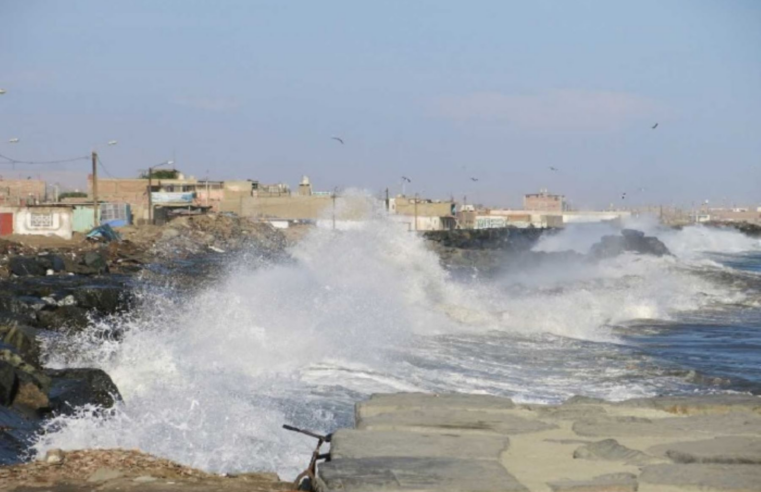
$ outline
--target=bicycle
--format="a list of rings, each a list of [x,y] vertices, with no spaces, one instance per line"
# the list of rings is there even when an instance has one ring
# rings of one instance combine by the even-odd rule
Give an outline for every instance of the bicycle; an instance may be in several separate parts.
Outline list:
[[[323,444],[331,442],[332,437],[332,433],[324,436],[311,431],[284,424],[282,427],[287,430],[304,434],[311,437],[316,438],[318,442],[316,447],[312,454],[308,467],[296,477],[294,484],[297,491],[313,491],[316,478],[317,462],[321,460],[330,461],[330,453],[319,453]]]

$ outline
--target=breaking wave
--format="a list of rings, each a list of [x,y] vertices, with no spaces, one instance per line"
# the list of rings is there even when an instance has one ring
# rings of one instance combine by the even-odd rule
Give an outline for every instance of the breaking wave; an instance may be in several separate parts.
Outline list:
[[[106,415],[87,407],[76,416],[53,419],[35,447],[38,453],[50,448],[136,448],[209,471],[276,470],[288,478],[305,465],[312,441],[279,429],[286,422],[325,431],[352,424],[352,403],[377,391],[462,391],[507,395],[523,401],[557,401],[578,392],[617,400],[676,388],[685,381],[659,377],[651,363],[629,348],[616,332],[619,326],[635,320],[664,321],[686,312],[743,300],[745,293],[699,275],[699,266],[685,264],[680,257],[698,258],[703,250],[758,247],[733,233],[690,228],[660,235],[677,257],[657,258],[626,255],[596,263],[580,258],[548,255],[492,278],[454,279],[423,241],[374,209],[361,226],[338,232],[317,228],[291,250],[291,260],[262,266],[251,260],[256,251],[230,264],[222,281],[192,293],[150,286],[141,291],[142,305],[132,315],[97,326],[70,341],[59,341],[49,348],[49,366],[95,366],[109,372],[125,399]],[[586,251],[602,234],[615,232],[606,227],[571,228],[542,240],[534,251]],[[97,333],[114,328],[122,334],[119,340],[103,340]]]

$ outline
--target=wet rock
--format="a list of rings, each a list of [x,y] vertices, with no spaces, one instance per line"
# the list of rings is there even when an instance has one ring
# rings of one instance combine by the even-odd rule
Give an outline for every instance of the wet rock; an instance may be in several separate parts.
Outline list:
[[[73,297],[74,303],[85,309],[91,309],[110,314],[118,312],[126,306],[123,300],[125,296],[123,288],[112,286],[88,286],[79,288],[73,292]]]
[[[629,229],[625,229],[621,232],[621,236],[605,236],[601,238],[600,242],[594,244],[590,250],[590,256],[595,259],[601,259],[610,258],[628,252],[658,256],[663,256],[671,254],[667,247],[658,238],[645,236],[643,232]]]
[[[89,325],[90,321],[86,310],[74,305],[65,305],[52,310],[42,310],[37,314],[38,325],[42,328],[53,330],[69,329],[73,330],[85,328]]]
[[[45,373],[51,380],[51,388],[49,393],[51,410],[55,413],[70,414],[78,407],[88,404],[92,404],[106,408],[113,406],[115,401],[121,399],[118,389],[109,376],[103,370],[97,369],[80,368],[82,369],[66,369],[60,370],[46,369]]]
[[[18,380],[16,375],[14,366],[4,361],[0,361],[0,405],[9,406],[12,402],[18,387]]]

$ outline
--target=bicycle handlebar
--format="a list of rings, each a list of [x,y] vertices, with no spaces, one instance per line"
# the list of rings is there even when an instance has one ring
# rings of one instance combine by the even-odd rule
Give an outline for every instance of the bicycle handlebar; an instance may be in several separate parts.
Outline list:
[[[283,424],[283,428],[290,431],[298,432],[323,441],[326,442],[330,442],[331,438],[332,438],[332,434],[328,434],[327,437],[308,430],[298,428],[287,424]]]

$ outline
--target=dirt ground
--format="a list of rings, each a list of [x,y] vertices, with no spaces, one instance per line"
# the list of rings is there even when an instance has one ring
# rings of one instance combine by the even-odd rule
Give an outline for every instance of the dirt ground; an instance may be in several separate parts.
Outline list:
[[[282,482],[274,473],[253,473],[223,476],[211,474],[190,468],[134,450],[93,450],[62,452],[57,450],[49,453],[44,460],[6,467],[0,467],[0,491],[27,492],[78,492],[101,491],[195,491],[264,492],[293,490],[293,483]]]

